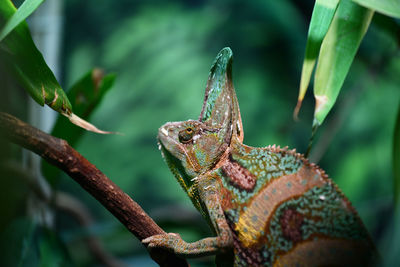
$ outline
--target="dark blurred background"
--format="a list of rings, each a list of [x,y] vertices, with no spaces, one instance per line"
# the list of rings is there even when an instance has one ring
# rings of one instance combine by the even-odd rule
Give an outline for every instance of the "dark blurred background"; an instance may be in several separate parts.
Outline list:
[[[159,127],[166,122],[198,118],[202,103],[210,65],[220,49],[229,45],[234,53],[233,78],[240,105],[245,133],[245,144],[253,146],[266,146],[272,143],[295,148],[304,154],[310,137],[314,102],[311,91],[307,94],[297,123],[293,120],[292,113],[296,103],[308,28],[314,1],[241,1],[235,0],[211,1],[101,0],[70,0],[61,2],[58,15],[62,21],[59,57],[59,79],[64,88],[68,88],[85,73],[96,66],[117,75],[115,84],[94,112],[90,121],[102,129],[120,132],[124,135],[100,135],[86,132],[74,147],[107,175],[136,201],[166,232],[179,232],[185,241],[194,241],[212,234],[168,169],[157,148],[156,135]],[[386,254],[391,234],[389,230],[392,215],[392,136],[400,94],[399,88],[400,80],[399,39],[383,16],[376,15],[363,41],[335,106],[318,132],[311,155],[312,160],[322,167],[350,199],[360,214],[382,254]],[[83,229],[74,217],[67,213],[56,211],[52,233],[72,266],[102,266],[88,249],[85,237],[92,233],[101,240],[106,250],[128,266],[156,266],[140,243],[106,210],[67,176],[63,175],[54,188],[75,197],[86,206],[94,220],[88,231]],[[26,206],[22,194],[31,190],[13,183],[10,190],[0,198],[9,203],[1,209],[10,210],[1,222],[2,230],[17,229]],[[213,264],[213,257],[190,260],[194,267]],[[18,105],[9,110],[25,120],[29,111]],[[26,98],[23,91],[8,94],[12,102]],[[12,145],[11,150],[20,158],[18,147]],[[59,137],[68,136],[69,127]],[[56,253],[49,248],[49,253]]]

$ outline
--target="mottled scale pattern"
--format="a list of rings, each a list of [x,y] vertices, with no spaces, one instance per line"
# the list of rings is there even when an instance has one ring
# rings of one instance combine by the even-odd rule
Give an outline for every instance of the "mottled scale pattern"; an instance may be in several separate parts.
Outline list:
[[[365,228],[350,203],[337,187],[318,166],[310,163],[294,150],[272,146],[261,148],[250,147],[243,144],[244,134],[239,107],[232,80],[232,51],[228,48],[223,48],[217,56],[211,68],[207,84],[203,108],[197,121],[192,120],[167,123],[160,128],[158,135],[161,150],[168,165],[175,177],[214,231],[215,235],[189,243],[174,234],[156,235],[141,241],[150,248],[157,247],[167,249],[184,257],[197,257],[213,254],[217,255],[216,262],[222,266],[348,266],[371,266],[378,256]]]
[[[235,264],[239,266],[255,266],[260,265],[271,266],[280,262],[280,258],[291,253],[295,253],[305,245],[311,242],[318,247],[318,243],[335,242],[345,243],[349,240],[354,242],[361,254],[363,250],[371,249],[368,245],[363,249],[364,244],[368,244],[369,238],[365,229],[349,202],[322,170],[307,161],[298,153],[277,147],[259,148],[253,148],[237,144],[232,150],[225,165],[234,165],[236,169],[242,168],[242,171],[230,172],[223,171],[228,167],[224,166],[217,172],[220,178],[223,209],[230,228],[234,234]],[[315,260],[320,259],[324,254],[335,253],[345,258],[342,254],[349,250],[339,251],[336,245],[332,243],[330,247],[326,245],[328,251],[315,252]],[[249,190],[247,181],[256,179],[252,190]],[[303,265],[299,261],[297,266],[307,266],[307,261]],[[243,177],[247,170],[250,177]],[[243,182],[237,181],[243,178]]]

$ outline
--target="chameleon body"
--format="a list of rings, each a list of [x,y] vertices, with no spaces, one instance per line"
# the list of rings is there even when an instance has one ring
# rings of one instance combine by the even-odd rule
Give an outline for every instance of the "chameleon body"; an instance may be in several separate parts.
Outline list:
[[[206,90],[205,99],[199,120],[167,123],[159,129],[158,139],[162,153],[171,170],[196,207],[208,221],[217,236],[202,239],[192,243],[184,242],[178,234],[155,235],[142,241],[150,247],[159,247],[164,248],[184,257],[193,257],[216,253],[218,265],[251,266],[367,266],[375,259],[377,254],[366,230],[353,207],[337,187],[318,166],[310,163],[300,154],[286,148],[271,146],[263,148],[250,147],[243,144],[243,130],[237,98],[232,83],[232,51],[225,47],[217,56],[211,68]]]

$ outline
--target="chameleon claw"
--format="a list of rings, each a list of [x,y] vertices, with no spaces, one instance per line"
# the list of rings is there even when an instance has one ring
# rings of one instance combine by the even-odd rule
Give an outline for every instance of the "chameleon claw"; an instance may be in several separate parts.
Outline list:
[[[165,249],[174,253],[179,252],[179,248],[176,244],[183,243],[184,243],[179,234],[173,233],[167,233],[169,234],[164,234],[156,235],[146,238],[142,240],[142,243],[146,245],[148,249],[159,248]]]
[[[141,242],[145,244],[150,243],[153,236],[146,238],[141,241]]]
[[[154,248],[163,246],[163,240],[165,240],[166,235],[155,235],[144,239],[141,241],[142,243],[147,245],[147,248],[151,249]]]

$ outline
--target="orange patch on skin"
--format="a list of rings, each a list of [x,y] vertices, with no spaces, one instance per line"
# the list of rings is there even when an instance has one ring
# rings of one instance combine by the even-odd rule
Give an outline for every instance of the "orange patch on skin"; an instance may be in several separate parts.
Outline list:
[[[188,151],[187,153],[186,162],[187,166],[192,167],[192,169],[196,172],[200,171],[201,167],[199,164],[194,151]]]
[[[319,170],[313,170],[309,165],[303,165],[303,167],[296,173],[280,177],[279,179],[274,179],[263,188],[251,201],[246,210],[240,214],[239,221],[236,226],[236,230],[239,234],[238,237],[240,241],[244,246],[249,247],[258,243],[263,236],[261,233],[265,228],[270,219],[276,207],[280,204],[295,196],[301,195],[305,192],[316,186],[320,187],[329,182],[327,179],[323,178]]]
[[[223,210],[228,210],[232,208],[233,208],[232,197],[232,193],[228,190],[222,186],[221,185],[220,194],[222,199],[221,200],[221,205]]]

